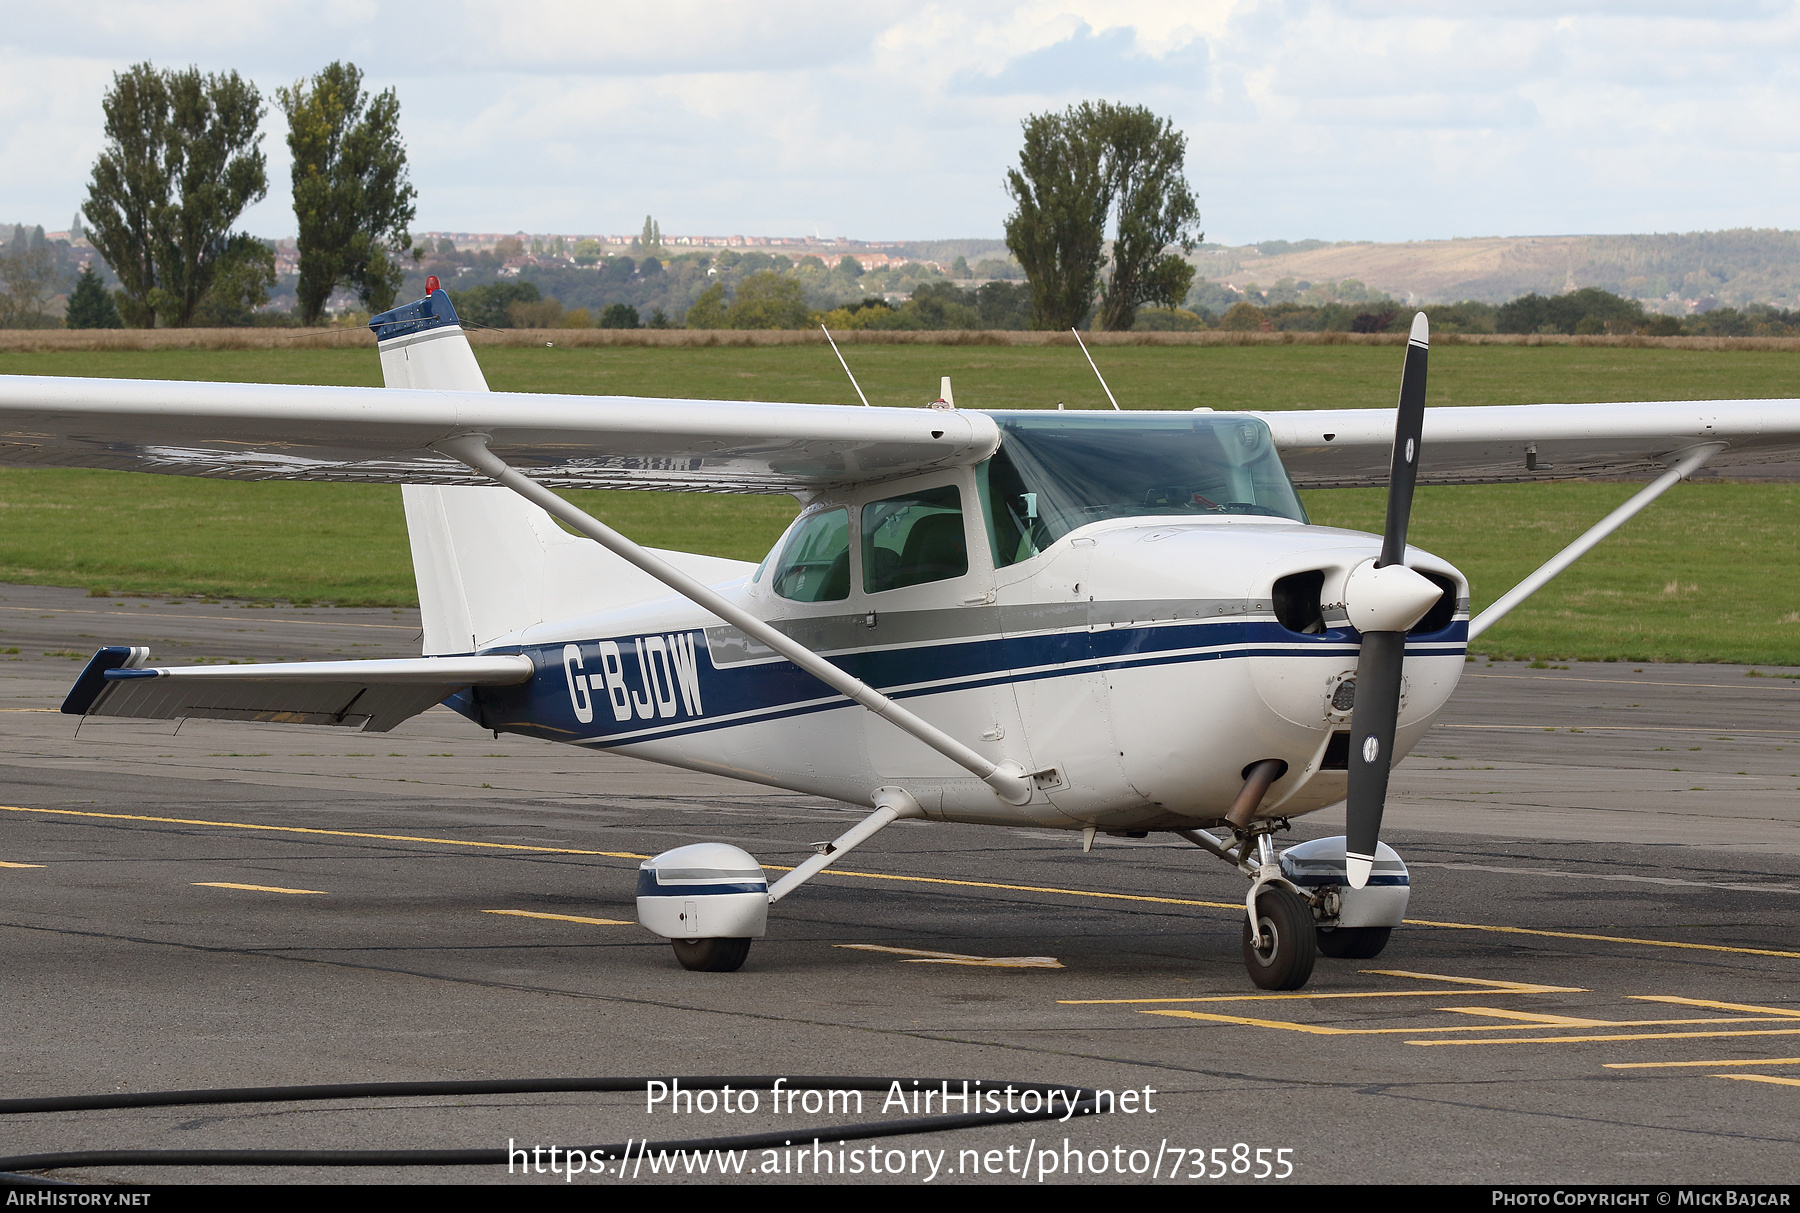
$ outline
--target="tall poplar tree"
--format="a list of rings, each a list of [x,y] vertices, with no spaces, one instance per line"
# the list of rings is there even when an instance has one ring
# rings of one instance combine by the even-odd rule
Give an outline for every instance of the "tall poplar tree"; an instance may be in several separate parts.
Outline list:
[[[1109,197],[1098,144],[1091,134],[1090,104],[1059,114],[1034,115],[1026,120],[1019,167],[1007,173],[1007,187],[1018,208],[1005,224],[1005,241],[1024,269],[1031,289],[1031,323],[1038,330],[1063,330],[1078,325],[1091,308],[1102,262]]]
[[[1130,329],[1144,303],[1180,304],[1192,282],[1193,268],[1171,245],[1190,252],[1200,236],[1194,229],[1199,210],[1184,176],[1185,136],[1144,108],[1090,101],[1058,114],[1035,115],[1027,120],[1019,167],[1008,172],[1008,188],[1019,208],[1006,225],[1006,241],[1030,279],[1034,328],[1062,330],[1079,324],[1099,302],[1096,324],[1103,329]],[[1115,228],[1109,270],[1104,248],[1109,215]]]
[[[390,308],[406,273],[401,254],[413,247],[408,229],[415,216],[416,192],[408,180],[406,155],[399,131],[399,104],[393,88],[371,97],[362,89],[362,73],[354,64],[333,62],[311,79],[280,90],[278,96],[289,122],[288,142],[293,156],[292,183],[298,230],[299,278],[297,294],[302,324],[316,324],[329,297],[340,283],[353,287],[364,304],[375,312]]]
[[[1170,245],[1190,253],[1201,235],[1193,229],[1200,213],[1183,171],[1186,139],[1169,120],[1157,118],[1146,108],[1099,104],[1096,109],[1114,221],[1111,269],[1103,285],[1098,327],[1116,332],[1132,328],[1140,305],[1178,306],[1185,297],[1194,276],[1194,267]]]
[[[257,89],[234,73],[202,75],[197,68],[163,72],[146,61],[114,76],[113,86],[102,100],[107,144],[94,166],[84,207],[88,237],[121,280],[124,319],[135,326],[188,325],[222,271],[244,258],[261,260],[263,245],[230,229],[245,207],[267,195],[267,174],[258,128],[264,109]]]

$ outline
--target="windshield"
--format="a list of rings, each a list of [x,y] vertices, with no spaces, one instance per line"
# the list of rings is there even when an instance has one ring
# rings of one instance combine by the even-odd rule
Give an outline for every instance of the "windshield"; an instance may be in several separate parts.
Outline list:
[[[1001,449],[978,469],[992,549],[999,568],[1030,557],[1080,526],[1103,519],[1148,516],[1258,515],[1308,521],[1264,423],[1258,419],[1230,415],[1063,412],[994,413],[1002,432]]]

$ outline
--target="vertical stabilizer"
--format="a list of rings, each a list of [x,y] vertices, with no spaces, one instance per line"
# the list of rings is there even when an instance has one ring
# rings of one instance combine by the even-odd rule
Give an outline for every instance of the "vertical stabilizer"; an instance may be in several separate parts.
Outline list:
[[[423,624],[423,652],[428,655],[468,653],[532,625],[660,596],[668,591],[659,583],[589,540],[565,532],[541,509],[504,488],[403,485],[402,491]],[[487,392],[488,386],[449,300],[433,279],[425,299],[374,317],[370,324],[377,337],[387,387]],[[739,562],[679,553],[664,553],[672,562],[703,581],[723,580],[754,567]]]

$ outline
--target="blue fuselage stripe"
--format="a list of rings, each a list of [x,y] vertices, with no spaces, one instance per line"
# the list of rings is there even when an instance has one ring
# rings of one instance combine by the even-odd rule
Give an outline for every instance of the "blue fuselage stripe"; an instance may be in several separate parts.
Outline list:
[[[599,746],[625,745],[840,709],[851,703],[790,663],[774,659],[714,667],[703,630],[515,648],[533,659],[537,673],[525,684],[460,692],[445,702],[488,727]],[[843,670],[897,699],[1105,671],[1252,657],[1355,660],[1360,638],[1348,629],[1301,636],[1271,621],[1230,620],[1041,633],[827,654]],[[1410,656],[1463,655],[1468,624],[1460,621],[1436,634],[1409,638]]]

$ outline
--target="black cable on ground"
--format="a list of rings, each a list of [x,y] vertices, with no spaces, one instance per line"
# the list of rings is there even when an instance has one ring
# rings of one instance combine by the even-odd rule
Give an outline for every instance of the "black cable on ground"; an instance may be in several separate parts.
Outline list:
[[[0,1115],[123,1108],[434,1096],[643,1091],[652,1082],[678,1083],[688,1090],[774,1090],[778,1084],[793,1091],[822,1090],[891,1091],[897,1082],[904,1093],[962,1087],[964,1079],[757,1076],[699,1076],[363,1083],[151,1092],[0,1100]],[[1057,1084],[984,1081],[970,1096],[996,1091],[1037,1092],[1043,1100],[1039,1110],[961,1113],[863,1124],[707,1138],[657,1141],[638,1140],[572,1149],[612,1161],[678,1151],[739,1150],[787,1146],[802,1138],[820,1143],[941,1132],[1021,1122],[1069,1119],[1099,1113],[1098,1091]],[[48,1153],[0,1158],[0,1172],[108,1166],[467,1166],[509,1165],[508,1149],[451,1150],[115,1150]],[[34,1177],[0,1175],[0,1187],[16,1179],[37,1183]],[[1063,1109],[1053,1109],[1050,1092],[1058,1093]]]

